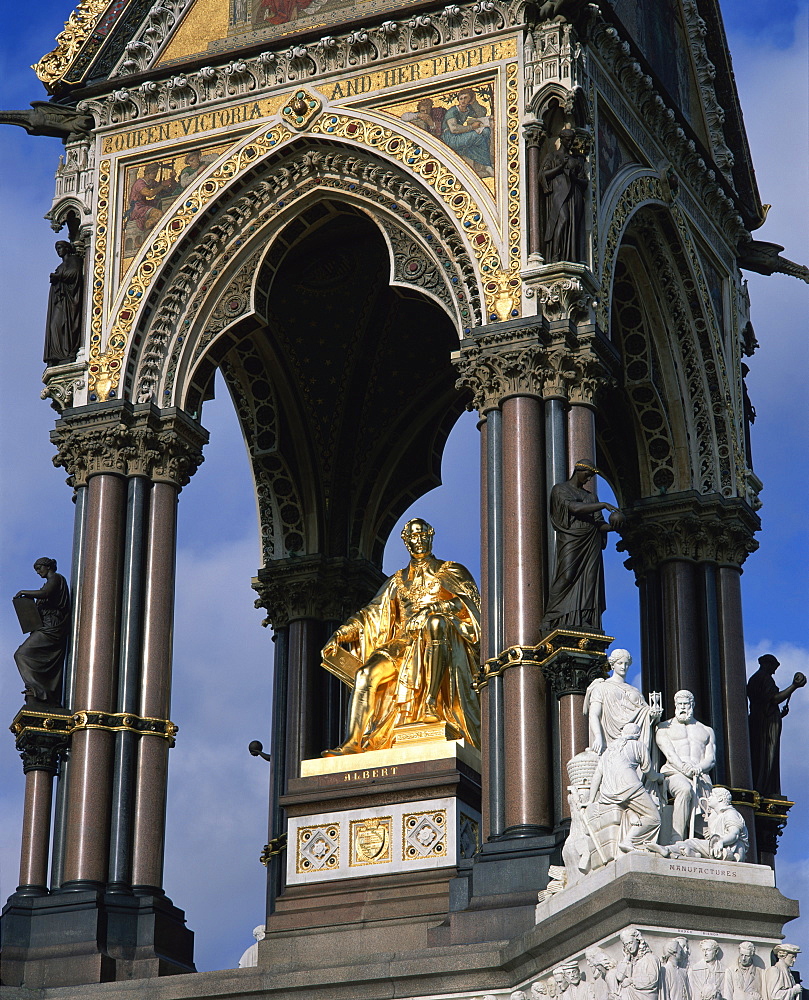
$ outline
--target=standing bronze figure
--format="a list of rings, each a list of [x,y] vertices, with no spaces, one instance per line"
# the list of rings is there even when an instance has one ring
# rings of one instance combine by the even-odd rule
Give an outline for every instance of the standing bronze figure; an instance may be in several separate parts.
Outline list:
[[[550,500],[550,517],[556,532],[556,565],[542,625],[544,631],[562,628],[601,630],[601,617],[606,607],[602,551],[606,544],[606,532],[618,529],[625,520],[619,509],[608,503],[597,500],[584,486],[599,472],[590,461],[576,461],[571,479],[552,488]],[[612,512],[608,523],[602,514],[603,509]]]
[[[49,366],[61,364],[75,359],[80,344],[83,289],[83,259],[72,244],[66,241],[58,241],[54,247],[62,260],[50,277],[50,288],[46,326],[46,334],[43,360]]]
[[[559,135],[560,149],[552,150],[543,162],[540,172],[540,177],[545,196],[544,260],[548,263],[562,261],[583,262],[583,231],[587,177],[585,160],[572,149],[576,136],[574,130],[566,128]]]
[[[44,557],[35,562],[34,569],[45,581],[40,590],[20,590],[14,597],[35,599],[42,624],[29,635],[14,653],[15,662],[25,685],[26,704],[33,707],[61,706],[62,679],[65,653],[69,634],[71,606],[69,588],[64,576],[56,572],[57,564],[55,560]]]
[[[807,679],[803,673],[796,673],[791,684],[780,692],[773,676],[780,663],[773,654],[765,654],[759,658],[759,669],[750,678],[747,685],[747,695],[749,702],[749,723],[753,780],[753,788],[766,798],[781,797],[780,776],[780,742],[783,718],[788,712],[788,701],[794,691],[806,685]],[[783,709],[778,706],[787,701]]]

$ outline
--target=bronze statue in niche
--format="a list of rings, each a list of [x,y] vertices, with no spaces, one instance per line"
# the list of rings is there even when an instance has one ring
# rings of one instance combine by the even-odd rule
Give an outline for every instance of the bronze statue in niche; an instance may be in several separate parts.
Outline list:
[[[477,586],[468,571],[458,563],[441,561],[432,554],[433,527],[419,518],[407,522],[401,534],[410,555],[410,563],[387,580],[373,600],[337,630],[323,649],[324,666],[352,686],[347,738],[340,747],[325,752],[323,756],[338,756],[392,747],[398,727],[444,723],[450,732],[479,748],[480,716],[479,696],[471,684],[479,663],[480,601]]]
[[[55,245],[56,251],[62,261],[50,275],[50,285],[43,361],[49,366],[58,365],[75,360],[81,339],[82,304],[84,283],[82,255],[72,243],[60,240]]]
[[[581,263],[584,259],[584,230],[585,196],[588,180],[585,159],[575,150],[576,134],[572,128],[563,128],[559,135],[559,149],[552,148],[540,166],[540,179],[545,204],[543,242],[543,256],[546,263],[563,261]]]

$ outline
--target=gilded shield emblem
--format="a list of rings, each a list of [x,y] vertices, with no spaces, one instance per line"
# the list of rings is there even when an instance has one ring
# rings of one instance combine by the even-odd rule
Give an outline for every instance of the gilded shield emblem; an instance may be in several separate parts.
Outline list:
[[[351,866],[357,866],[379,864],[391,861],[391,821],[389,817],[366,819],[351,822]]]

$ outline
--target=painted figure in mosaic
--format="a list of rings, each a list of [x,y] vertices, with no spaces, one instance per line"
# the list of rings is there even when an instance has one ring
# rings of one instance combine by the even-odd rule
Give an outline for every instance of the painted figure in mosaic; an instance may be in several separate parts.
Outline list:
[[[722,995],[725,977],[725,972],[720,959],[720,949],[718,943],[713,939],[703,939],[699,945],[702,957],[692,968],[690,974],[690,980],[692,1000],[726,1000]]]
[[[716,761],[715,735],[712,728],[696,720],[693,715],[694,699],[692,692],[681,690],[674,695],[675,713],[673,718],[659,724],[656,731],[656,744],[666,759],[661,771],[665,775],[668,789],[674,800],[672,826],[675,839],[681,841],[694,834],[694,818],[699,809],[699,801],[710,794],[712,787],[708,772],[713,769]]]
[[[754,943],[748,941],[741,941],[738,947],[738,956],[736,966],[726,969],[723,991],[724,1000],[763,1000],[764,993],[763,964],[756,956]]]
[[[163,211],[162,199],[176,188],[177,180],[173,173],[166,177],[157,177],[162,171],[162,164],[153,161],[144,167],[142,176],[136,178],[130,191],[128,217],[136,226],[139,232],[144,234],[150,231],[162,217]]]
[[[688,966],[688,949],[687,940],[680,938],[673,938],[664,945],[663,956],[662,1000],[691,1000],[687,966]]]
[[[590,789],[590,803],[621,808],[622,814],[618,850],[626,852],[642,848],[645,843],[656,840],[660,831],[661,818],[657,804],[645,786],[641,776],[652,770],[648,748],[640,742],[641,728],[632,722],[623,727],[621,737],[610,745],[599,758]]]
[[[489,177],[494,176],[491,152],[491,120],[485,108],[477,100],[473,90],[470,88],[459,92],[456,104],[447,110],[444,120],[443,140],[469,163],[480,177]]]
[[[406,112],[402,114],[402,120],[416,125],[438,138],[443,137],[444,123],[447,109],[441,106],[436,107],[432,98],[426,97],[418,101],[416,112]]]
[[[802,986],[796,983],[792,974],[791,969],[801,949],[795,945],[784,942],[774,947],[773,952],[776,958],[776,963],[765,971],[764,976],[765,995],[768,1000],[797,1000],[802,994]]]
[[[546,632],[560,627],[601,631],[601,619],[606,606],[602,551],[606,544],[606,533],[621,527],[625,519],[617,507],[599,500],[584,487],[599,472],[590,460],[579,460],[575,464],[571,479],[553,487],[550,499],[550,517],[556,532],[556,564],[542,626]],[[603,510],[611,511],[609,523],[603,517]]]
[[[606,680],[599,678],[592,682],[586,691],[583,708],[588,720],[590,749],[600,754],[621,735],[624,726],[629,723],[636,723],[641,729],[641,741],[646,748],[651,748],[652,726],[660,718],[661,710],[651,708],[638,688],[628,683],[625,678],[633,659],[626,649],[614,649],[608,658],[612,673]]]
[[[74,360],[81,341],[81,330],[83,287],[83,258],[69,241],[59,241],[54,245],[61,262],[50,276],[50,286],[46,324],[46,332],[43,359],[47,366],[57,365]]]
[[[545,197],[544,257],[546,263],[561,261],[582,262],[584,254],[584,227],[585,193],[588,181],[585,160],[573,148],[576,136],[573,129],[564,128],[559,135],[559,150],[553,149],[544,160],[540,172],[540,177]]]
[[[68,584],[64,577],[57,572],[56,560],[44,557],[35,561],[34,570],[45,581],[39,590],[19,590],[15,598],[31,598],[35,600],[42,624],[27,637],[14,653],[15,662],[25,685],[26,704],[43,710],[50,706],[61,706],[62,679],[65,653],[69,635],[71,604]]]
[[[636,928],[626,928],[620,935],[623,952],[622,960],[618,962],[615,972],[622,1000],[659,1000],[662,974],[660,961],[651,951],[647,942]]]
[[[373,600],[336,631],[323,650],[325,665],[346,646],[356,665],[349,715],[348,734],[344,744],[325,755],[339,755],[391,747],[397,725],[443,722],[475,746],[479,746],[480,709],[478,696],[471,684],[479,660],[480,602],[477,586],[468,571],[458,563],[441,561],[432,554],[433,528],[420,518],[406,523],[401,535],[410,555],[410,564],[387,580]]]
[[[806,676],[799,672],[794,675],[792,683],[780,692],[773,676],[780,663],[773,654],[765,654],[759,658],[759,669],[750,678],[747,685],[747,695],[749,702],[749,725],[754,789],[766,798],[780,796],[780,743],[783,717],[788,713],[788,702],[795,690],[806,685]],[[786,702],[783,708],[779,707]]]

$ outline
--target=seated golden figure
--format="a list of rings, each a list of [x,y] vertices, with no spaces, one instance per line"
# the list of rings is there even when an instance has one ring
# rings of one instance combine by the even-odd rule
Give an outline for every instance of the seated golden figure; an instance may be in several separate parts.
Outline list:
[[[417,724],[446,723],[450,731],[479,748],[480,715],[479,696],[471,684],[479,663],[480,601],[477,586],[468,571],[456,562],[441,562],[432,553],[433,527],[419,518],[407,522],[401,534],[410,556],[410,563],[387,580],[373,600],[337,630],[323,649],[324,666],[348,684],[353,683],[347,738],[340,748],[325,751],[324,756],[360,753],[392,746],[397,727]]]

